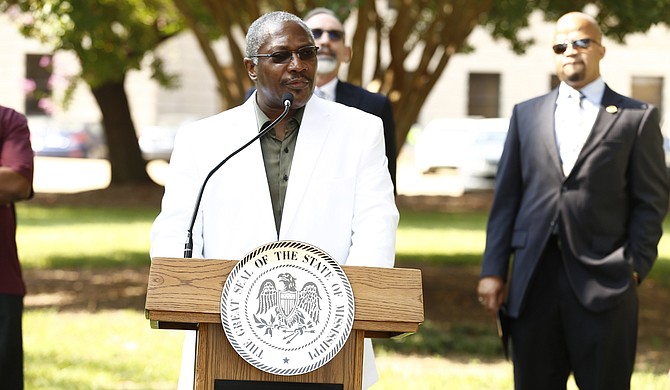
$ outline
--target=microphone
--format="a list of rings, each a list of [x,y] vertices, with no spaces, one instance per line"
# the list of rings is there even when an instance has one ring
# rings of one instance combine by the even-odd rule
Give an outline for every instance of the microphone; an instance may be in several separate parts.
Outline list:
[[[192,258],[193,244],[192,232],[206,184],[216,171],[222,166],[231,158],[247,147],[252,143],[266,134],[288,114],[289,110],[293,103],[294,95],[289,92],[283,94],[281,99],[284,105],[284,111],[273,121],[269,125],[262,127],[258,134],[249,141],[233,152],[225,158],[208,173],[200,189],[195,205],[189,227],[187,233],[187,238],[184,249],[184,258]]]

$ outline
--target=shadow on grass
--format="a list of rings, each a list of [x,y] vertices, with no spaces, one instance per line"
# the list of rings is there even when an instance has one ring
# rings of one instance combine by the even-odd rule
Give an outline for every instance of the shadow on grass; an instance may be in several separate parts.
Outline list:
[[[407,253],[397,253],[395,267],[412,268],[419,268],[426,265],[435,266],[481,266],[482,258],[483,254],[461,253],[453,253],[449,254],[439,253],[423,253],[419,254]],[[649,279],[654,281],[658,285],[665,288],[670,288],[670,259],[663,257],[659,257],[653,266],[648,276]]]
[[[659,258],[654,264],[651,271],[647,277],[651,279],[660,286],[667,288],[670,288],[670,261],[666,258]]]
[[[408,267],[419,264],[423,265],[446,266],[481,266],[482,254],[461,253],[450,254],[438,253],[424,253],[420,254],[404,253],[396,253],[396,267]]]
[[[482,359],[499,359],[503,357],[501,343],[494,329],[487,325],[462,323],[455,324],[439,323],[428,321],[420,326],[417,333],[398,339],[374,339],[375,347],[387,352],[429,356],[476,356]]]

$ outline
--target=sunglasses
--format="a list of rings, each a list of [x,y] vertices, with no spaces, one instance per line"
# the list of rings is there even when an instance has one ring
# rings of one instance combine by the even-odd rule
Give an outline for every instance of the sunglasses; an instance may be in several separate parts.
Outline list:
[[[327,33],[330,41],[337,41],[341,40],[344,36],[344,31],[334,30],[312,29],[313,34],[315,39],[320,39],[323,33]]]
[[[284,64],[289,62],[293,56],[293,54],[297,54],[298,58],[301,60],[310,60],[315,58],[317,54],[319,47],[315,46],[307,46],[294,51],[287,50],[283,51],[277,51],[270,54],[259,54],[248,56],[254,58],[270,58],[274,63],[279,64]]]
[[[601,45],[598,42],[590,38],[584,38],[576,40],[569,41],[551,46],[555,54],[563,54],[567,49],[570,44],[574,50],[581,49],[588,49],[591,43],[596,43],[594,44]]]

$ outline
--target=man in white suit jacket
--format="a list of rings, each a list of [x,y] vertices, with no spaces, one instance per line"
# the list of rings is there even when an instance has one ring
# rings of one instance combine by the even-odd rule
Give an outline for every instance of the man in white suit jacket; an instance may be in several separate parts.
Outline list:
[[[283,108],[282,93],[289,92],[296,96],[288,116],[258,142],[253,143],[222,166],[210,179],[204,192],[193,230],[193,258],[240,259],[257,247],[276,240],[297,240],[317,246],[342,264],[368,266],[393,267],[395,252],[395,237],[399,216],[394,200],[393,185],[387,168],[382,121],[377,117],[349,107],[312,96],[317,59],[311,30],[296,16],[282,12],[263,15],[249,28],[245,62],[249,75],[256,83],[257,91],[242,105],[183,127],[177,134],[160,214],[155,221],[151,233],[151,257],[182,257],[188,227],[198,192],[208,173],[224,158],[257,135],[265,120],[277,117]],[[366,346],[364,387],[371,385],[377,378],[369,339]],[[191,383],[192,363],[187,363],[179,383]],[[192,345],[186,342],[184,356],[193,359]]]

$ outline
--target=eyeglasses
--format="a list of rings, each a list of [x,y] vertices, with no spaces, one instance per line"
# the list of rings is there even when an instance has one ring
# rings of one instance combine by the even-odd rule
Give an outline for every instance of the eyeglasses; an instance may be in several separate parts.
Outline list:
[[[327,33],[330,41],[337,41],[341,40],[344,36],[344,31],[334,30],[312,29],[312,33],[313,33],[315,39],[320,39],[323,33]]]
[[[551,46],[555,54],[563,54],[567,49],[570,44],[574,50],[581,49],[588,49],[591,43],[596,43],[594,44],[600,45],[600,43],[590,38],[576,39],[578,40],[569,41]]]
[[[294,51],[287,50],[283,51],[277,51],[270,54],[259,54],[248,56],[254,58],[270,58],[274,63],[279,64],[284,64],[289,62],[293,56],[294,52],[300,60],[310,60],[315,58],[317,54],[319,47],[315,46],[307,46]]]

